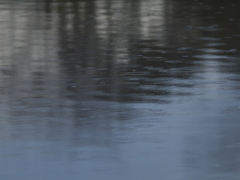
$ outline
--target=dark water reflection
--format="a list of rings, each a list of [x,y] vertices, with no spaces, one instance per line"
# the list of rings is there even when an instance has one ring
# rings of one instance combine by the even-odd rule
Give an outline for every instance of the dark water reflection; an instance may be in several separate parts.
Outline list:
[[[134,0],[130,1],[118,0],[65,1],[45,0],[6,1],[0,0],[0,7],[0,155],[0,178],[12,180],[82,179],[87,180],[99,179],[128,180],[153,180],[157,179],[170,180],[202,179],[207,180],[230,180],[239,179],[240,171],[240,126],[239,122],[240,108],[239,102],[240,98],[240,62],[239,43],[240,13],[237,1],[191,0]]]

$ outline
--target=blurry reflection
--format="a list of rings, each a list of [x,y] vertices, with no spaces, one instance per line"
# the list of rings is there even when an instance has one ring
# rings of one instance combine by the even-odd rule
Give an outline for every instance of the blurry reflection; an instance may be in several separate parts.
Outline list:
[[[179,179],[195,179],[203,174],[205,179],[230,177],[235,178],[239,168],[238,116],[239,112],[239,53],[238,49],[239,39],[239,14],[236,2],[198,0],[194,1],[188,0],[132,0],[128,1],[118,0],[45,0],[39,1],[27,0],[23,2],[13,0],[9,2],[0,2],[0,110],[0,141],[4,148],[0,152],[2,157],[6,157],[20,147],[20,154],[27,160],[31,159],[30,154],[38,154],[40,160],[45,155],[57,160],[68,156],[70,162],[89,161],[93,164],[109,160],[116,163],[117,169],[123,168],[127,175],[137,176],[130,170],[132,165],[144,170],[149,165],[149,172],[161,173],[167,179],[176,179],[175,174],[180,174]],[[81,168],[85,167],[84,162]]]

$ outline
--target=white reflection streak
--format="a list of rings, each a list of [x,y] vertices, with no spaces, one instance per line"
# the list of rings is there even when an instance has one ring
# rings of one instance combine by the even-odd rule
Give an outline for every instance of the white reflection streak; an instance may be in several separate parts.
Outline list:
[[[96,12],[97,28],[101,41],[101,45],[105,46],[106,47],[109,41],[111,43],[112,52],[112,56],[115,60],[116,63],[125,64],[129,62],[128,43],[128,25],[126,22],[128,10],[128,8],[126,8],[125,3],[121,1],[117,2],[97,1],[96,2],[97,9]],[[107,8],[103,6],[105,6],[110,6]],[[113,38],[111,39],[108,38]]]
[[[163,31],[164,19],[164,11],[163,0],[150,0],[148,1],[142,1],[141,4],[141,10],[140,8],[141,16],[141,34],[143,39],[151,39],[150,35],[152,34],[152,31],[157,29],[159,33],[159,36],[156,38],[160,39],[161,37],[161,32]]]
[[[0,30],[0,45],[1,49],[0,54],[0,65],[1,67],[5,66],[9,66],[10,65],[11,53],[11,43],[10,41],[11,37],[11,33],[8,28],[10,27],[8,26],[13,26],[13,24],[11,23],[9,23],[9,15],[11,19],[12,17],[8,14],[10,13],[7,7],[6,6],[6,10],[1,10],[0,13],[0,24],[1,22]],[[0,77],[1,79],[3,74],[1,72]]]
[[[133,18],[131,12],[130,4],[122,1],[116,2],[111,2],[103,0],[104,1],[96,1],[96,8],[97,6],[96,15],[96,19],[97,23],[96,27],[99,37],[101,46],[103,46],[99,48],[106,48],[105,50],[109,48],[109,43],[112,51],[111,55],[117,64],[124,64],[129,63],[130,58],[129,55],[129,35],[139,32],[132,32],[131,29],[134,29],[132,22],[137,19],[128,19]],[[152,0],[150,1],[142,1],[140,5],[140,19],[141,23],[140,32],[142,39],[161,39],[164,25],[164,11],[163,1]],[[154,33],[154,38],[149,36]]]
[[[0,60],[1,70],[9,71],[8,80],[8,87],[6,87],[5,83],[1,83],[1,87],[3,86],[7,89],[7,93],[11,98],[16,97],[14,98],[32,97],[38,94],[33,88],[44,89],[45,92],[44,95],[50,97],[56,97],[60,88],[59,87],[59,65],[56,60],[57,56],[55,47],[57,43],[57,35],[55,28],[48,28],[51,30],[47,30],[43,27],[48,23],[43,11],[34,11],[32,7],[41,8],[38,3],[17,3],[15,4],[11,3],[4,11],[0,10],[0,21],[2,21],[0,29],[0,34],[4,33],[4,38],[0,43],[1,49],[3,53],[0,54]],[[44,82],[44,87],[39,87],[42,85],[31,84],[35,81],[33,73],[42,73],[41,77]],[[1,77],[1,82],[7,78],[5,77]],[[51,39],[45,38],[51,36]]]

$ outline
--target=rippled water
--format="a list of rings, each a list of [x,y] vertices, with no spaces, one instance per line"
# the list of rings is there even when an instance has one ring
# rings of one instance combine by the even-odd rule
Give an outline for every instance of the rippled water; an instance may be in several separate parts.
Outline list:
[[[0,179],[13,180],[74,180],[78,179],[91,180],[99,179],[106,180],[231,180],[239,179],[240,173],[240,103],[240,54],[239,50],[240,34],[240,18],[239,3],[235,1],[191,0],[113,0],[27,0],[23,1],[11,0],[0,0]]]

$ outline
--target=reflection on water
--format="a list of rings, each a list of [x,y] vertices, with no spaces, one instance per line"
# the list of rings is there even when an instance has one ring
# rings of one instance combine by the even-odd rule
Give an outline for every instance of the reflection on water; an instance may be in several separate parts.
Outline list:
[[[46,0],[7,1],[1,0],[0,5],[0,131],[0,179],[22,179],[26,180],[39,179],[83,179],[87,180],[98,179],[137,179],[142,180],[151,179],[177,180],[196,179],[219,179],[226,180],[239,178],[240,159],[239,120],[240,109],[239,102],[240,61],[239,50],[239,14],[237,2],[219,2],[203,0],[190,1],[164,0],[134,0],[130,1],[90,0],[68,0],[64,1]]]

